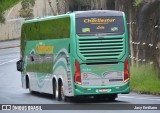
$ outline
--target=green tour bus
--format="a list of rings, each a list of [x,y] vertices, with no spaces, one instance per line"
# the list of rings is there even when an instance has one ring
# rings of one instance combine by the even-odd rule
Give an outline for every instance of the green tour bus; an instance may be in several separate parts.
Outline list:
[[[46,18],[39,18],[25,21],[22,26],[21,33],[21,54],[20,59],[17,63],[17,70],[21,72],[22,87],[27,89],[28,88],[30,92],[36,91],[37,92],[52,94],[54,98],[58,100],[62,100],[66,101],[68,97],[85,96],[92,96],[96,98],[107,98],[114,101],[118,94],[126,94],[130,92],[129,81],[130,83],[130,71],[129,67],[130,63],[129,56],[129,47],[126,20],[124,12],[119,11],[103,10],[92,10],[90,11],[78,11],[62,15],[45,17]]]

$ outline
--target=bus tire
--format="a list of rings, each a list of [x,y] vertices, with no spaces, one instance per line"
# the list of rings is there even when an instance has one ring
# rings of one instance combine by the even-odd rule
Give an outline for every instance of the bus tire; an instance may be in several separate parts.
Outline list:
[[[59,80],[57,83],[56,81],[56,86],[55,87],[56,89],[55,92],[56,90],[55,94],[56,100],[61,101],[61,99],[62,101],[61,96],[60,84]]]
[[[52,83],[53,91],[53,99],[56,99],[56,86],[57,88],[56,81],[54,79]]]
[[[59,101],[60,101],[59,92],[59,85],[56,81],[55,84],[55,99]]]
[[[31,89],[30,80],[28,78],[28,85],[29,93],[33,94],[33,91]]]
[[[68,101],[68,97],[66,95],[65,97],[63,84],[61,81],[60,86],[60,100],[65,101],[63,102],[67,102]]]
[[[56,98],[59,102],[60,101],[62,100],[61,95],[61,87],[59,81],[56,88]]]
[[[63,100],[65,103],[67,100],[67,96],[64,95],[63,88],[63,83],[60,81],[58,85],[58,95],[57,100],[59,101]]]

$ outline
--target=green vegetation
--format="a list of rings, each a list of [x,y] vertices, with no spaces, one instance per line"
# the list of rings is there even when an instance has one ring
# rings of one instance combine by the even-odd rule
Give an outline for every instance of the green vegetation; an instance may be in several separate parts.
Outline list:
[[[19,14],[21,17],[28,18],[35,16],[33,14],[33,9],[31,8],[33,8],[35,4],[35,0],[22,0],[21,4],[22,6],[23,7],[19,10]]]
[[[135,1],[134,5],[137,6],[139,6],[142,2],[142,0],[135,0]]]
[[[36,63],[28,64],[26,68],[27,71],[29,72],[33,72],[46,73],[52,73],[53,67],[53,62],[49,62],[47,63],[41,62],[43,63]]]
[[[2,10],[2,7],[0,5],[0,23],[4,23],[5,22],[4,13]]]
[[[142,65],[138,67],[135,67],[131,68],[131,87],[132,91],[138,92],[140,93],[155,94],[160,94],[160,79],[158,79],[158,74],[155,70],[153,66],[148,64],[149,65]]]
[[[12,7],[16,4],[22,0],[0,0],[0,23],[4,23],[5,21],[4,15],[4,11],[7,10]]]
[[[22,0],[0,0],[0,8],[1,6],[3,11],[7,10],[15,5]]]
[[[27,18],[28,17],[33,17],[33,12],[32,14],[33,10],[31,8],[34,6],[35,2],[35,0],[0,0],[0,23],[5,23],[4,11],[5,11],[17,4],[18,2],[22,1],[21,6],[22,4],[22,7],[20,11],[20,16],[23,17]]]

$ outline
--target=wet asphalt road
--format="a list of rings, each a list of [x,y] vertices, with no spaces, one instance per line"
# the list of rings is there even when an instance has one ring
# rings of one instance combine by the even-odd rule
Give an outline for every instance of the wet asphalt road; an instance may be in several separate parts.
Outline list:
[[[115,102],[109,102],[106,100],[104,101],[100,100],[98,101],[91,98],[78,98],[70,101],[66,103],[67,102],[57,101],[52,99],[52,95],[42,94],[37,93],[33,94],[30,94],[28,90],[24,89],[22,89],[21,84],[21,77],[20,72],[17,72],[16,69],[16,61],[19,60],[19,47],[14,48],[0,49],[0,104],[78,104],[85,104],[87,105],[88,103],[97,104],[160,104],[160,96],[148,95],[144,95],[133,93],[123,95],[119,95]],[[84,112],[97,112],[92,110],[88,111],[85,110]],[[143,113],[149,113],[149,111],[143,111]],[[106,112],[106,110],[102,110],[101,112]],[[114,111],[112,110],[109,112],[115,112],[118,110]],[[80,112],[82,111],[77,110],[76,112]],[[157,112],[157,113],[160,111],[154,111],[154,113]],[[19,112],[17,111],[11,111],[14,112]],[[26,112],[31,112],[29,111],[23,111]],[[44,111],[47,112],[52,112],[50,111]],[[76,111],[69,111],[71,112],[75,112]],[[134,112],[133,110],[129,112]],[[126,112],[127,112],[127,110],[123,111]],[[62,111],[57,111],[60,112],[64,112]],[[37,112],[40,113],[40,111]],[[4,111],[7,112],[9,111]]]

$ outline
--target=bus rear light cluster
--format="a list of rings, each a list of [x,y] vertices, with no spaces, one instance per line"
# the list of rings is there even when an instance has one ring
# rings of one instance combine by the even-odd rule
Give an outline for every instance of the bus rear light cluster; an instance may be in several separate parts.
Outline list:
[[[124,63],[124,82],[127,82],[128,81],[130,77],[129,70],[128,59],[126,59]]]
[[[76,59],[75,64],[75,72],[74,81],[79,84],[81,85],[81,78],[80,65],[78,61]]]

